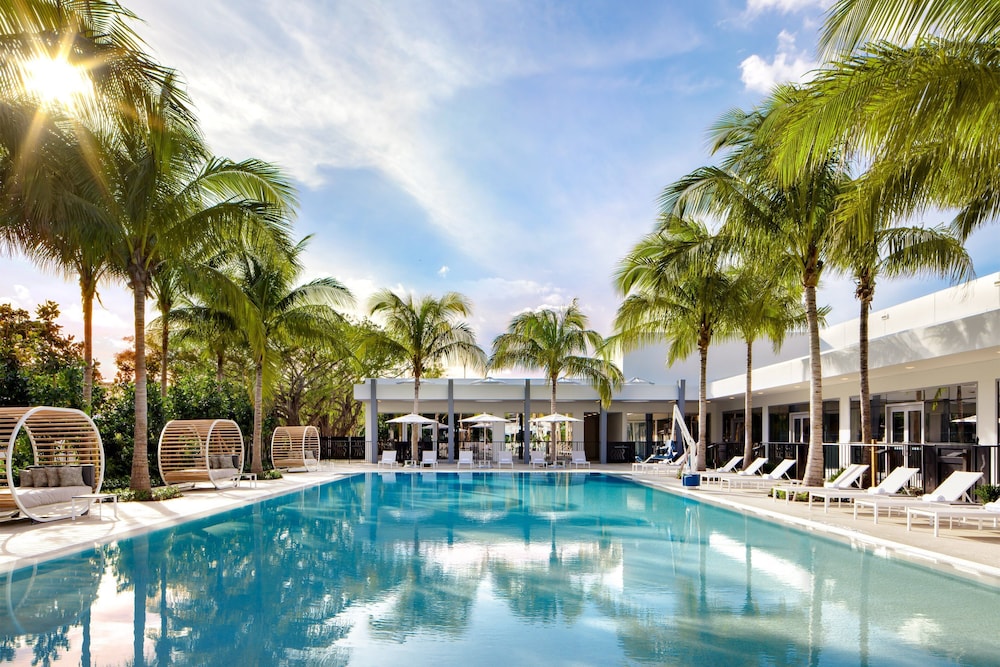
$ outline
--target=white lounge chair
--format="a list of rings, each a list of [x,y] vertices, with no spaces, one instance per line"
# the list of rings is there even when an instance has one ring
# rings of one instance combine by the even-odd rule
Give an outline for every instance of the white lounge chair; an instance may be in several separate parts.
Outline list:
[[[654,460],[650,462],[641,462],[633,463],[633,471],[644,472],[650,472],[654,474],[675,474],[687,461],[689,457],[689,452],[685,450],[678,458],[673,461],[669,461],[664,459]]]
[[[722,477],[720,485],[726,487],[730,490],[735,486],[741,488],[747,487],[760,488],[763,486],[772,486],[774,482],[784,479],[788,479],[788,472],[796,463],[796,459],[783,459],[771,472],[758,475],[738,475]]]
[[[511,451],[503,450],[498,452],[498,459],[497,464],[498,468],[508,465],[513,469],[514,465],[513,459],[513,455]]]
[[[545,458],[545,452],[539,452],[531,451],[529,461],[531,467],[545,467],[549,465]]]
[[[918,468],[897,467],[884,478],[881,483],[868,489],[827,488],[811,490],[809,494],[809,507],[811,511],[813,498],[822,498],[824,502],[824,512],[828,513],[831,500],[841,501],[874,495],[881,496],[887,496],[897,494],[917,472]]]
[[[572,450],[571,453],[570,464],[578,468],[582,466],[590,467],[591,463],[587,460],[585,451],[581,450]]]
[[[743,461],[743,456],[739,455],[733,457],[723,466],[714,470],[701,472],[701,482],[704,483],[712,481],[721,481],[722,476],[741,473],[743,471],[737,471],[736,466]],[[751,465],[756,465],[758,470],[766,461],[766,459],[760,458],[753,461]]]
[[[471,450],[460,450],[457,464],[457,468],[461,468],[462,465],[467,465],[471,469],[474,465],[474,452]]]
[[[437,452],[433,450],[425,450],[422,454],[421,463],[421,467],[425,466],[436,467],[438,463],[437,458]]]
[[[949,528],[953,527],[954,521],[958,520],[962,522],[971,521],[976,521],[980,530],[984,521],[992,522],[994,528],[1000,527],[1000,502],[990,502],[981,506],[967,507],[949,505],[945,506],[919,506],[913,506],[907,507],[907,531],[911,530],[913,519],[917,517],[926,517],[933,527],[933,533],[935,537],[939,536],[941,519],[948,519]]]
[[[823,487],[805,487],[798,485],[780,485],[772,488],[773,498],[776,500],[780,492],[785,492],[786,502],[791,502],[797,494],[830,488],[837,489],[849,489],[860,483],[862,476],[869,466],[865,464],[851,464],[837,475],[834,479],[824,483]]]
[[[397,453],[395,450],[383,450],[381,458],[377,463],[377,468],[388,467],[395,467],[399,464],[396,459]]]
[[[873,510],[874,521],[877,525],[880,510],[885,509],[889,517],[894,509],[902,511],[911,506],[922,506],[927,507],[926,503],[952,503],[959,502],[963,497],[967,498],[969,489],[982,477],[982,472],[971,472],[955,471],[934,490],[917,498],[891,497],[872,496],[868,498],[855,498],[854,503],[854,517],[857,518],[860,509],[869,507]]]

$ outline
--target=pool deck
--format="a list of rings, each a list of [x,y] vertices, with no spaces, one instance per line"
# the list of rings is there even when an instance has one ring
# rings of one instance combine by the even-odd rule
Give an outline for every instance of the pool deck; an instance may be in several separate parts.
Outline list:
[[[767,520],[788,524],[887,557],[917,562],[943,571],[1000,586],[1000,529],[960,525],[950,529],[943,522],[940,537],[935,538],[928,523],[915,524],[912,531],[906,531],[906,515],[880,516],[877,526],[869,513],[854,520],[850,504],[832,508],[825,514],[821,504],[809,510],[806,503],[770,499],[765,490],[722,490],[715,484],[695,489],[684,488],[678,479],[668,475],[632,474],[630,465],[595,465],[581,472],[602,472],[634,479],[638,482],[728,508]],[[111,505],[105,505],[101,519],[96,508],[87,516],[41,524],[19,521],[0,523],[0,573],[146,531],[167,527],[195,518],[231,509],[251,501],[258,501],[360,472],[374,472],[378,470],[374,464],[337,464],[326,464],[317,472],[288,473],[280,480],[261,480],[254,488],[244,481],[240,487],[221,490],[208,488],[185,491],[183,497],[160,502],[118,504],[119,519],[115,521]],[[455,465],[441,464],[435,469],[442,472],[455,471]],[[525,466],[516,466],[515,472],[545,472]],[[398,467],[394,471],[404,474],[420,468],[406,469]]]

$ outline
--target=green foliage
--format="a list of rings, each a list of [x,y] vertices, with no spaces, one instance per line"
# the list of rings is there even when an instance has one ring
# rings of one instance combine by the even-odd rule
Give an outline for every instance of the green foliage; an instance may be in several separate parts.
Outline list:
[[[131,472],[134,443],[134,429],[135,389],[132,383],[120,383],[112,386],[102,401],[95,405],[94,421],[100,431],[105,451],[106,459],[105,478],[129,477]],[[150,391],[147,398],[148,411],[147,432],[148,442],[157,443],[160,432],[167,421],[162,400],[157,391]],[[159,479],[155,460],[155,447],[152,447],[148,458],[152,479]]]
[[[171,486],[155,486],[150,490],[134,490],[128,487],[128,480],[126,477],[123,484],[113,487],[105,487],[105,492],[117,494],[120,502],[138,502],[161,501],[179,497],[183,495],[177,487]]]
[[[218,382],[213,375],[203,372],[176,378],[169,390],[169,419],[231,419],[237,423],[246,438],[252,431],[253,407],[245,388],[229,380]]]
[[[258,476],[258,479],[265,480],[281,479],[283,476],[280,470],[276,469],[270,469],[266,470]]]
[[[60,312],[57,304],[48,301],[37,306],[35,319],[26,310],[14,308],[8,304],[0,304],[0,405],[15,406],[48,405],[79,408],[83,407],[82,394],[84,365],[81,344],[74,341],[72,336],[65,336],[60,325],[55,322]]]
[[[1000,485],[990,484],[984,484],[974,489],[974,492],[977,497],[983,504],[997,501],[1000,497]]]

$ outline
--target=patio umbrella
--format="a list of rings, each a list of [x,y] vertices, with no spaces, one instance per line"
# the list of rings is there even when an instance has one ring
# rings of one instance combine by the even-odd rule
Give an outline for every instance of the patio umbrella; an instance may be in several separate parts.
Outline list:
[[[393,423],[426,426],[440,426],[441,424],[434,420],[415,413],[410,413],[387,421],[387,423]],[[410,452],[414,460],[418,460],[417,451]]]
[[[559,423],[574,422],[580,422],[583,420],[559,413],[553,413],[539,418],[530,419],[532,423],[545,423],[550,425],[552,449],[553,463],[555,459],[556,452],[555,448],[555,439],[554,434],[555,424]]]
[[[499,423],[508,423],[510,420],[487,413],[481,413],[481,414],[459,420],[462,423],[472,422],[472,427],[479,427],[484,429],[483,436],[484,439],[483,444],[485,450],[485,428],[491,428]]]

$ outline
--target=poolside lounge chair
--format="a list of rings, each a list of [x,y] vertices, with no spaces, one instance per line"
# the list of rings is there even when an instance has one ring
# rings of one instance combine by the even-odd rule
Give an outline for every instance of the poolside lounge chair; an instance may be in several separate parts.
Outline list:
[[[732,457],[725,465],[714,470],[705,471],[701,473],[701,479],[702,483],[710,481],[720,481],[722,476],[728,474],[737,474],[736,467],[743,459],[743,455],[738,455]],[[764,463],[767,459],[757,459],[761,462],[758,467]]]
[[[497,463],[498,467],[502,467],[505,465],[509,465],[513,470],[514,464],[513,459],[513,455],[511,451],[503,450],[498,452],[498,459]]]
[[[474,464],[474,452],[471,450],[461,450],[458,457],[457,468],[461,468],[462,464],[467,465],[471,469]]]
[[[545,467],[549,465],[545,458],[544,452],[539,452],[531,451],[529,460],[531,468],[538,467]]]
[[[397,453],[395,450],[383,450],[381,459],[377,463],[377,468],[388,467],[395,467],[399,464],[396,459]]]
[[[950,505],[944,506],[913,506],[907,507],[907,531],[911,530],[913,519],[917,517],[926,517],[933,527],[933,533],[935,537],[939,536],[940,523],[943,518],[948,519],[948,528],[953,527],[954,521],[958,520],[963,523],[967,521],[976,521],[980,530],[984,521],[992,522],[994,528],[1000,527],[1000,501],[986,503],[980,506],[967,507]]]
[[[654,460],[650,462],[641,462],[633,463],[633,471],[648,472],[655,474],[675,474],[687,461],[689,457],[689,452],[685,451],[676,459],[672,461],[664,459]]]
[[[774,482],[784,479],[788,479],[788,472],[796,463],[796,459],[783,459],[771,472],[760,475],[739,475],[727,476],[721,479],[720,485],[730,490],[735,486],[741,488],[749,487],[760,488],[763,486],[772,486]]]
[[[811,510],[814,498],[824,498],[824,512],[828,513],[831,499],[839,501],[850,500],[858,497],[877,496],[890,496],[899,492],[917,472],[917,468],[897,467],[877,485],[866,489],[829,488],[810,490],[809,495],[809,509]]]
[[[438,463],[437,458],[437,452],[433,450],[425,450],[422,454],[421,463],[421,467],[425,466],[436,467]]]
[[[867,498],[854,498],[854,517],[857,518],[860,509],[868,507],[872,508],[874,517],[874,523],[878,524],[878,516],[881,509],[885,509],[889,517],[894,509],[902,511],[911,506],[918,506],[928,507],[927,503],[957,503],[964,497],[968,497],[968,491],[982,476],[982,472],[971,472],[955,471],[934,490],[917,498],[871,496]]]
[[[802,493],[808,493],[814,490],[819,490],[831,488],[836,489],[844,489],[851,488],[860,483],[862,476],[869,466],[865,464],[851,464],[837,475],[834,479],[824,483],[823,487],[805,487],[798,485],[787,485],[773,486],[772,491],[773,497],[776,501],[779,493],[784,491],[787,503],[793,501],[796,495]]]
[[[585,451],[581,450],[572,450],[571,455],[570,464],[578,468],[582,466],[590,467],[591,463],[587,460]]]

